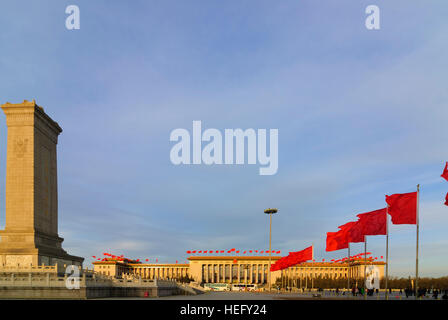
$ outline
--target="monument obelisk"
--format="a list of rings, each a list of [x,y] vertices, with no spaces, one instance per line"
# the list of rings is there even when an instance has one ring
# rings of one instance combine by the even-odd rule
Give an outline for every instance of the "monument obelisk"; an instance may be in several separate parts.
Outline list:
[[[63,131],[57,122],[53,121],[35,101],[25,101],[18,104],[7,103],[1,106],[6,116],[6,121],[8,129],[7,140],[6,189],[6,221],[5,230],[0,230],[0,265],[4,266],[31,265],[82,265],[84,258],[69,255],[62,248],[63,239],[58,234],[58,204],[57,181],[57,152],[56,148],[59,134]]]

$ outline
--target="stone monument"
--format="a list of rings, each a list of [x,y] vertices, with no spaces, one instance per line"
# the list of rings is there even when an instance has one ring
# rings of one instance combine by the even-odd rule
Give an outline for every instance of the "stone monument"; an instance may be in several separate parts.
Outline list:
[[[30,102],[26,100],[22,103],[16,104],[7,103],[1,106],[5,114],[8,129],[7,140],[6,189],[6,221],[5,230],[0,230],[0,266],[60,265],[75,265],[82,266],[83,258],[69,255],[62,247],[63,238],[59,237],[58,232],[57,156],[57,148],[58,136],[62,131],[57,122],[53,121],[35,101]]]

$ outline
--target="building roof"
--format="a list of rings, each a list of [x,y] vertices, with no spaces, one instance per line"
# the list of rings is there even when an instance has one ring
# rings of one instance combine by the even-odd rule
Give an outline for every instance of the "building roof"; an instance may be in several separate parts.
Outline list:
[[[92,262],[92,264],[97,265],[113,265],[117,264],[125,266],[136,267],[189,267],[189,264],[185,264],[163,263],[152,264],[136,263],[129,263],[121,261],[113,260],[110,260],[106,261],[96,261]]]
[[[269,256],[191,256],[187,258],[187,259],[191,261],[210,260],[264,260],[268,261],[269,260]],[[271,256],[271,260],[274,261],[278,260],[283,257],[279,256]]]

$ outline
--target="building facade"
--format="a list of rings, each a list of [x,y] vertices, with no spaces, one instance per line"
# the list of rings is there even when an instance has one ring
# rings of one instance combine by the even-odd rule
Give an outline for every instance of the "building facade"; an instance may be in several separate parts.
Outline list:
[[[99,261],[93,262],[95,271],[107,275],[120,278],[126,275],[131,275],[145,279],[182,279],[186,277],[191,278],[196,282],[201,284],[210,283],[243,284],[254,284],[261,287],[268,284],[269,256],[190,256],[188,264],[158,264],[130,263],[119,261]],[[345,279],[362,280],[366,270],[368,276],[374,269],[379,280],[384,277],[384,262],[365,262],[359,260],[348,263],[336,263],[326,262],[304,263],[279,271],[271,272],[271,285],[278,280],[286,277],[297,280],[297,284],[308,286],[308,280],[311,286],[313,279],[321,278],[328,279]],[[272,256],[271,264],[276,262],[281,256]]]
[[[117,278],[122,278],[129,274],[143,279],[180,280],[189,276],[189,264],[148,264],[133,262],[127,262],[112,260],[107,261],[97,261],[93,262],[94,267],[94,271],[104,275],[111,276]]]

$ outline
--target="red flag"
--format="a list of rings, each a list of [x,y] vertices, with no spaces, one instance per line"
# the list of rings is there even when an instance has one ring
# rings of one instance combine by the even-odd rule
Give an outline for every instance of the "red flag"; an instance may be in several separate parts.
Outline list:
[[[274,263],[271,267],[270,271],[274,271],[281,270],[285,269],[289,267],[312,259],[313,249],[314,248],[311,246],[303,250],[296,252],[290,252],[288,256],[284,257],[281,258]]]
[[[276,251],[276,254],[280,254],[281,253],[280,249],[279,251]]]
[[[448,192],[445,198],[445,205],[448,206]]]
[[[294,263],[291,260],[291,256],[289,255],[285,257],[283,257],[281,258],[274,263],[271,267],[270,271],[274,271],[286,269]]]
[[[187,254],[191,254],[191,251],[186,251]]]
[[[297,252],[290,252],[291,259],[293,264],[295,265],[312,259],[313,253],[313,247],[311,246],[307,248]]]
[[[332,251],[349,248],[348,247],[348,242],[346,238],[346,234],[341,230],[337,232],[327,232],[326,245],[326,251]]]
[[[338,227],[339,229],[345,233],[346,233],[346,238],[348,242],[356,243],[363,242],[364,242],[364,236],[362,232],[361,225],[357,222],[350,222]]]
[[[389,205],[388,212],[391,216],[393,224],[416,224],[417,210],[417,192],[411,192],[413,193],[394,194],[390,196],[386,195],[386,201]]]
[[[381,209],[365,213],[359,214],[356,216],[360,219],[358,221],[361,227],[362,233],[365,235],[386,235],[387,231],[386,228],[387,216],[387,208]]]
[[[150,259],[145,259],[146,262],[150,261],[148,260]]]
[[[221,249],[220,253],[224,253],[226,251],[222,250]]]
[[[196,253],[196,250],[195,250],[193,251],[192,252],[192,253]]]
[[[441,176],[443,178],[447,180],[448,182],[448,163],[447,161],[443,172]]]

